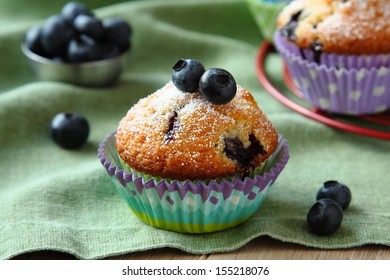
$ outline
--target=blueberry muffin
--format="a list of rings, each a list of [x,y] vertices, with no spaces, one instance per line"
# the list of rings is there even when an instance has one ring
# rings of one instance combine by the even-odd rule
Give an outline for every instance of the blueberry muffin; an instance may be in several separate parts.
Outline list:
[[[147,224],[161,229],[189,233],[202,233],[219,231],[239,225],[251,217],[257,211],[289,159],[287,141],[280,135],[256,103],[249,91],[238,85],[228,71],[218,68],[205,69],[199,61],[192,59],[181,59],[173,66],[172,79],[165,86],[136,103],[120,122],[117,130],[108,136],[99,146],[99,157],[102,164],[106,169],[119,193],[127,203],[132,211],[139,219]]]
[[[390,1],[384,0],[294,0],[282,10],[278,18],[278,28],[283,36],[302,48],[314,48],[328,53],[349,54],[381,54],[390,52],[390,45],[388,41],[390,37]]]
[[[316,107],[327,112],[353,115],[374,114],[386,111],[390,108],[390,46],[389,42],[390,36],[390,0],[294,0],[283,9],[278,18],[278,29],[275,35],[275,45],[285,62],[295,84],[302,93],[303,98]]]

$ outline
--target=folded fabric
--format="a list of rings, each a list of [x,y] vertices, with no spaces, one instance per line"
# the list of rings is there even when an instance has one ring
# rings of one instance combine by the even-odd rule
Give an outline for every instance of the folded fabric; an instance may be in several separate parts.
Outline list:
[[[70,253],[81,259],[94,259],[155,248],[172,247],[196,254],[231,251],[259,236],[266,235],[276,239],[319,248],[345,248],[367,244],[381,244],[390,246],[390,197],[387,193],[390,182],[388,173],[390,142],[355,135],[335,130],[290,111],[270,96],[258,82],[255,70],[256,53],[263,40],[244,1],[234,0],[202,0],[132,1],[128,2],[110,1],[83,1],[102,17],[118,16],[132,23],[134,33],[132,49],[128,56],[125,69],[116,85],[109,88],[85,88],[57,82],[38,81],[30,70],[20,50],[20,44],[26,30],[32,26],[42,24],[45,18],[59,11],[60,5],[45,1],[12,1],[0,0],[0,59],[0,217],[0,259],[7,259],[19,254],[39,250],[54,250]],[[281,134],[287,139],[291,156],[287,166],[273,186],[269,195],[255,215],[242,225],[225,231],[207,234],[183,234],[157,229],[143,223],[130,211],[117,192],[97,157],[97,146],[108,134],[116,129],[119,121],[136,101],[163,86],[170,78],[172,65],[181,57],[199,58],[207,68],[218,67],[226,69],[234,75],[238,84],[248,88]],[[316,193],[323,182],[331,179],[340,181],[349,186],[352,192],[352,202],[338,231],[327,237],[319,237],[310,232],[306,223],[306,214],[315,200]],[[88,141],[80,150],[66,150],[55,144],[48,133],[49,124],[53,116],[60,112],[78,112],[88,119],[91,129]],[[284,90],[280,57],[274,53],[267,58],[267,69],[277,85]],[[17,16],[12,15],[12,11],[19,11]]]

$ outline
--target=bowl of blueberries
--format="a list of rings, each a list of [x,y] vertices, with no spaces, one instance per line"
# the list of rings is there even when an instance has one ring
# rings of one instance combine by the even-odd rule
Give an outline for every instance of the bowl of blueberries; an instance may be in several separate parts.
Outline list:
[[[82,86],[101,87],[113,85],[118,79],[122,71],[128,53],[131,47],[132,28],[128,22],[120,18],[112,18],[98,19],[86,5],[76,2],[69,2],[62,8],[60,13],[48,17],[43,25],[31,27],[25,34],[21,47],[22,51],[26,57],[33,71],[40,80],[56,81],[69,83]]]

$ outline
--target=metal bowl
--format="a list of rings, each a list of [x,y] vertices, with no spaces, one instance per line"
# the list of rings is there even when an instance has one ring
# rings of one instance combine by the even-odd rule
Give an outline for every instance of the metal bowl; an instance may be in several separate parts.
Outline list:
[[[77,85],[89,87],[106,87],[114,84],[118,79],[124,66],[124,62],[128,51],[123,52],[121,55],[112,58],[96,61],[80,63],[70,63],[60,62],[37,55],[28,49],[24,43],[21,47],[23,53],[26,57],[30,66],[37,77],[40,80],[64,82]]]

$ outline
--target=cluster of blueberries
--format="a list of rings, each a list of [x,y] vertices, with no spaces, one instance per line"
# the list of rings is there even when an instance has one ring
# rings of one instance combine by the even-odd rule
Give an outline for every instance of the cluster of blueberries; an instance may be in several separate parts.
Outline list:
[[[307,223],[313,232],[319,235],[329,235],[336,231],[340,226],[343,219],[343,212],[350,204],[352,196],[349,188],[345,185],[334,180],[330,180],[325,182],[322,187],[318,190],[316,198],[317,200],[315,204],[310,209],[307,215]]]
[[[119,55],[130,48],[130,41],[132,33],[132,28],[128,22],[119,18],[109,18],[102,20],[98,19],[84,4],[76,2],[68,2],[61,10],[60,14],[52,15],[47,19],[42,27],[33,27],[28,30],[25,35],[24,41],[28,49],[41,56],[58,61],[65,62],[76,63],[94,61],[118,56]]]
[[[218,68],[211,68],[206,71],[206,70],[202,63],[194,59],[179,59],[172,68],[172,81],[178,89],[184,92],[197,92],[199,91],[206,100],[214,104],[221,105],[230,102],[236,95],[237,86],[234,77],[226,70]]]

